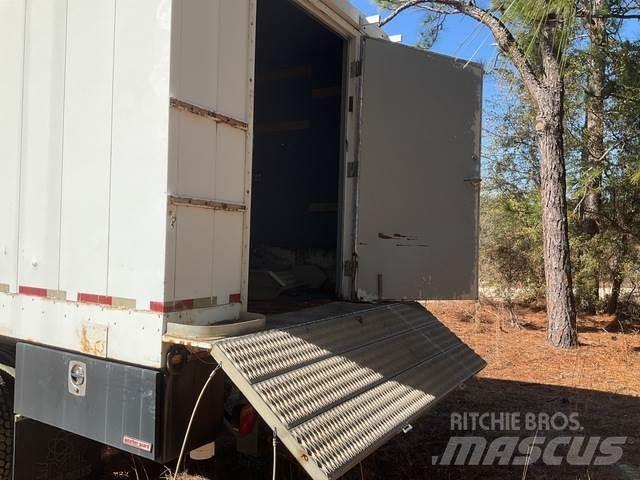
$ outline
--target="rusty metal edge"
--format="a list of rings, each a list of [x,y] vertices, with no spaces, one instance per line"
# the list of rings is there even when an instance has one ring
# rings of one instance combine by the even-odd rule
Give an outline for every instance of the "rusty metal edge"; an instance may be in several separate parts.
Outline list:
[[[174,206],[181,206],[201,208],[233,212],[242,212],[246,211],[246,206],[244,205],[197,198],[193,197],[173,195],[169,195],[168,198],[169,203]]]
[[[217,122],[226,124],[232,127],[247,131],[249,126],[247,122],[225,115],[215,111],[180,100],[172,97],[170,100],[170,107],[174,108],[178,110],[212,120]]]

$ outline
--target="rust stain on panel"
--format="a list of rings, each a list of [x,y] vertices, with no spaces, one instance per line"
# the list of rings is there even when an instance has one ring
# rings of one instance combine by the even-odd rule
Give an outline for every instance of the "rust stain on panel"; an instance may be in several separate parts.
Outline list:
[[[80,348],[81,352],[94,356],[105,357],[107,352],[106,351],[107,347],[106,342],[106,327],[96,325],[95,327],[87,324],[81,325],[80,336]],[[95,338],[98,336],[103,338]]]
[[[224,114],[174,98],[170,98],[170,106],[180,111],[182,111],[218,122],[227,124],[233,127],[246,131],[248,128],[248,123],[239,119],[233,118]]]
[[[215,210],[232,211],[239,211],[241,212],[246,210],[246,206],[241,204],[236,204],[192,197],[183,196],[169,195],[168,200],[170,205],[178,206],[193,207],[206,208]]]

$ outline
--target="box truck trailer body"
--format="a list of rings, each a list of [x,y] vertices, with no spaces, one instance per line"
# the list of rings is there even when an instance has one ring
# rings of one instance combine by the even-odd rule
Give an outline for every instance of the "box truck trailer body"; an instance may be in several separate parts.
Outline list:
[[[425,311],[398,302],[432,299],[474,299],[478,290],[478,227],[482,72],[480,66],[393,43],[344,0],[3,0],[0,4],[1,51],[0,116],[0,330],[4,374],[15,376],[17,418],[28,418],[159,461],[174,459],[196,396],[210,369],[194,351],[208,351],[314,478],[334,478],[483,366],[483,362]],[[314,425],[335,424],[339,411],[380,411],[380,405],[365,397],[412,400],[403,415],[353,422],[385,424],[380,433],[336,456],[345,446],[314,436]],[[305,375],[328,388],[340,376],[334,368],[360,377],[344,380],[353,387],[317,406],[307,397],[304,415],[288,417],[265,392],[267,381],[289,391]],[[292,310],[278,293],[300,285],[315,285],[313,295],[352,302],[330,303],[307,312],[264,319],[263,313]],[[221,423],[221,382],[208,392],[213,414],[202,417],[192,445],[214,435]],[[449,372],[434,383],[423,376],[434,369]],[[367,366],[380,354],[394,367]],[[424,341],[402,349],[414,332]],[[174,363],[183,362],[180,382]]]

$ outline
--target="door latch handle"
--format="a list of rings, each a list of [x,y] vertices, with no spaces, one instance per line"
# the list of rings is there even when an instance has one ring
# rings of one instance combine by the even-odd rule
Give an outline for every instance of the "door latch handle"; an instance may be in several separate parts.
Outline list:
[[[474,185],[478,185],[482,182],[482,178],[480,177],[472,177],[464,179],[464,182],[466,182],[470,183]]]

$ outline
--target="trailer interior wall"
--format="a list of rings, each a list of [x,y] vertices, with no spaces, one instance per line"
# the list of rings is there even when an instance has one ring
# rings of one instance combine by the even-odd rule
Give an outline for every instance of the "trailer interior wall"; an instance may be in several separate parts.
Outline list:
[[[312,268],[314,294],[335,296],[339,232],[342,117],[344,40],[289,0],[259,1],[257,13],[254,134],[251,227],[251,246],[250,267],[252,271],[292,272],[297,283],[307,289],[305,269]],[[256,290],[253,273],[249,281],[249,300]]]

